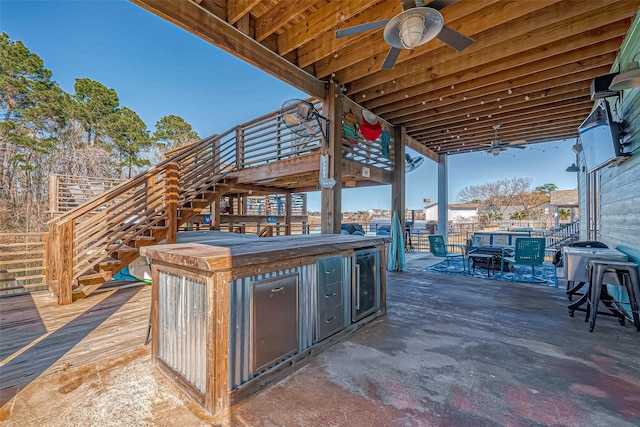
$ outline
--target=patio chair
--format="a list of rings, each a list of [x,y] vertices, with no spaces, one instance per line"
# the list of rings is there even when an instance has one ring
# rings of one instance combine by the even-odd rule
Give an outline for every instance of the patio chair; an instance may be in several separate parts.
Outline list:
[[[448,270],[450,259],[455,258],[462,258],[463,266],[463,271],[466,272],[467,263],[466,258],[466,245],[454,244],[445,244],[444,239],[442,235],[430,235],[428,236],[431,253],[436,257],[446,258],[447,268]],[[451,247],[460,251],[458,252],[448,250]]]
[[[503,262],[509,262],[514,264],[520,264],[531,265],[531,280],[517,280],[522,282],[539,283],[545,282],[545,279],[535,276],[535,265],[543,265],[545,254],[545,238],[517,238],[515,244],[515,252],[511,258],[506,251],[503,257]]]

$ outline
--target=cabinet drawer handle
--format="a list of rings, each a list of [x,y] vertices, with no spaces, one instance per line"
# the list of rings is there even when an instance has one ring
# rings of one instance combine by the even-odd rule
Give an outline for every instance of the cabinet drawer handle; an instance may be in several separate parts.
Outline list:
[[[326,323],[329,323],[337,319],[336,318],[335,316],[329,319],[325,320]]]
[[[284,291],[284,287],[277,287],[279,288],[274,288],[270,291],[273,293],[277,292]]]
[[[336,296],[336,293],[331,293],[333,294],[325,295],[325,298],[328,299],[334,296]]]

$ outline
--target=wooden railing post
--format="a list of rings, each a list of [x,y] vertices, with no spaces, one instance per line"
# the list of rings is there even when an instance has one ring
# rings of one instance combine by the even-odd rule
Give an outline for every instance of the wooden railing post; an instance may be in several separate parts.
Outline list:
[[[55,223],[50,224],[50,230],[48,234],[46,271],[47,283],[49,289],[57,295],[59,305],[72,304],[72,291],[74,268],[73,260],[74,252],[73,236],[74,232],[74,221],[72,220],[59,225]]]
[[[243,128],[239,127],[236,130],[236,168],[239,170],[244,167],[244,132]]]
[[[54,174],[49,176],[49,214],[51,219],[54,218],[59,209],[58,204],[58,176]]]
[[[166,204],[168,219],[166,239],[166,243],[170,244],[176,242],[176,238],[178,226],[178,219],[177,210],[178,206],[179,182],[178,177],[179,171],[177,163],[173,162],[168,164],[167,163],[166,178],[167,182],[166,189],[167,193]]]

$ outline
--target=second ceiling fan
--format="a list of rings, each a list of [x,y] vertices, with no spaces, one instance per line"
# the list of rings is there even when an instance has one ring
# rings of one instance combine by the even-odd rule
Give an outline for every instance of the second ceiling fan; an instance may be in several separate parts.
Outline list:
[[[382,69],[393,69],[401,49],[413,49],[427,42],[435,37],[457,50],[461,51],[474,42],[474,40],[444,25],[444,19],[439,10],[456,2],[459,0],[432,0],[426,8],[424,0],[400,0],[404,11],[390,19],[371,22],[335,31],[337,38],[353,35],[373,29],[384,27],[384,39],[391,47],[382,66]]]

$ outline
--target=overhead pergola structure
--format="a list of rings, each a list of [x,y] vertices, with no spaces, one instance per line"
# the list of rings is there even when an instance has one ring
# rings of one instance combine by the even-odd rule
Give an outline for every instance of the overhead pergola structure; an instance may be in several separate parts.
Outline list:
[[[577,137],[577,128],[593,106],[590,89],[593,78],[610,73],[619,48],[640,5],[640,0],[562,0],[434,0],[333,0],[132,0],[133,2],[241,59],[309,94],[326,101],[333,124],[331,134],[337,137],[341,131],[341,115],[334,99],[342,93],[396,127],[395,143],[402,154],[405,145],[439,163],[439,202],[443,208],[439,219],[446,219],[446,155],[487,150],[495,134],[494,125],[500,124],[499,139],[514,144],[529,144]],[[412,50],[402,49],[393,69],[381,69],[389,50],[380,28],[337,39],[335,31],[370,22],[389,19],[418,3],[440,10],[446,26],[473,39],[474,43],[459,52],[436,38]],[[324,230],[339,229],[340,183],[332,190],[323,191],[323,211],[328,221]],[[404,212],[404,162],[400,154],[394,173],[393,208]]]

